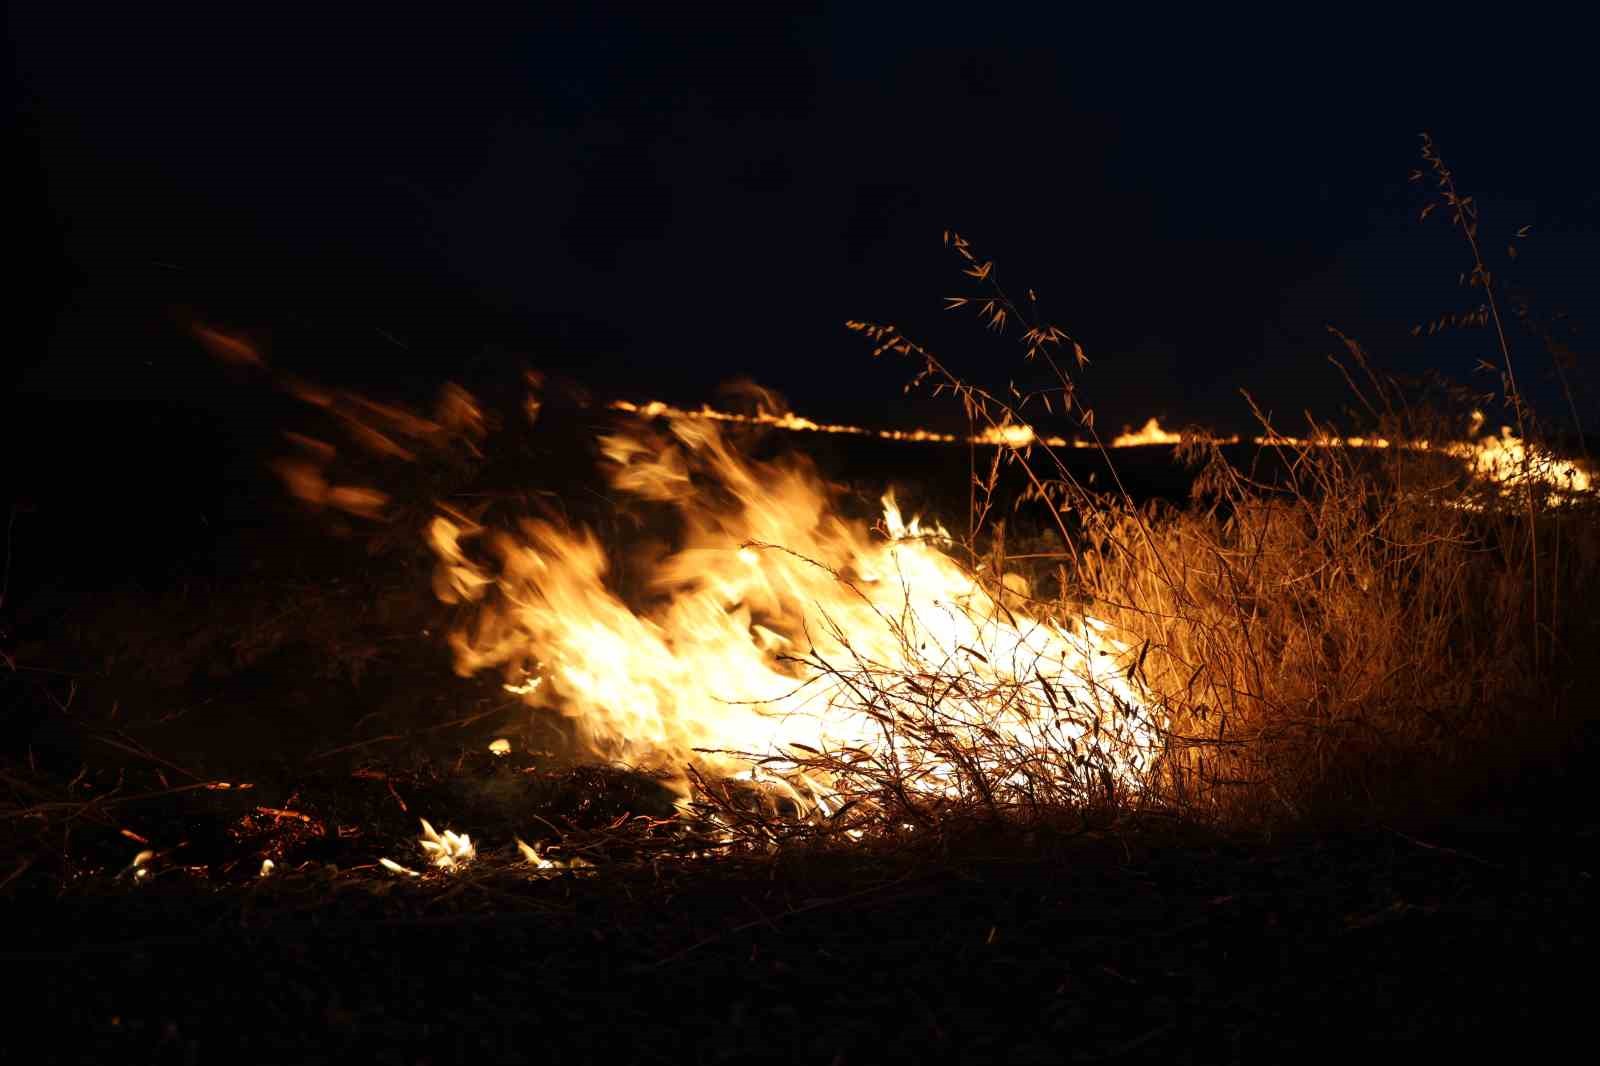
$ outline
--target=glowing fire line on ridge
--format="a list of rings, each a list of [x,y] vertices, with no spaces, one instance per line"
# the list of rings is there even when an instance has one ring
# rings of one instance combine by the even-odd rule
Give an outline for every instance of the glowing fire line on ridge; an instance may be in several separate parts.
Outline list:
[[[1052,447],[1097,448],[1093,442],[1054,436],[1039,437],[1031,427],[1020,424],[990,428],[979,434],[964,436],[918,428],[910,430],[873,429],[843,424],[819,423],[792,413],[774,414],[764,412],[753,415],[718,410],[707,405],[694,409],[678,408],[656,400],[642,405],[620,399],[609,404],[611,409],[651,418],[687,418],[767,426],[792,431],[861,436],[896,441],[938,443],[963,443],[1020,447],[1038,443]],[[1182,435],[1162,429],[1157,418],[1152,417],[1138,430],[1126,429],[1108,445],[1117,448],[1179,443]],[[1207,438],[1219,444],[1238,444],[1239,437]]]
[[[1594,489],[1593,474],[1575,462],[1527,448],[1508,426],[1502,426],[1500,435],[1479,436],[1486,418],[1475,410],[1467,440],[1437,443],[1426,440],[1396,442],[1380,437],[1341,437],[1325,435],[1305,438],[1275,434],[1254,436],[1249,442],[1262,447],[1342,447],[1358,449],[1386,449],[1398,446],[1417,451],[1437,451],[1465,461],[1476,478],[1502,486],[1515,485],[1528,476],[1548,483],[1563,492],[1582,494]],[[851,425],[820,423],[791,413],[775,414],[763,412],[752,415],[722,411],[706,406],[695,409],[678,408],[658,401],[641,404],[618,400],[609,407],[646,418],[692,419],[767,426],[792,431],[851,435],[906,442],[955,443],[1022,448],[1037,444],[1055,448],[1095,449],[1096,442],[1053,436],[1039,436],[1031,427],[1019,424],[991,427],[979,434],[966,436],[923,430],[870,429]],[[1138,430],[1127,428],[1105,445],[1114,449],[1180,444],[1186,435],[1163,428],[1153,416]],[[1242,437],[1202,434],[1190,438],[1222,446],[1241,444]]]

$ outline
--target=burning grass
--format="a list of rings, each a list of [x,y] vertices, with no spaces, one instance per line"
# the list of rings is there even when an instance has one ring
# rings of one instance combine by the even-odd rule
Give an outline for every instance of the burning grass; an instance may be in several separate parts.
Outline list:
[[[672,506],[683,530],[682,547],[657,561],[648,580],[649,604],[637,610],[606,586],[606,554],[592,537],[546,521],[492,537],[476,559],[466,551],[462,526],[441,517],[433,527],[445,594],[481,604],[473,625],[453,638],[460,670],[503,669],[512,687],[535,675],[549,682],[532,695],[574,718],[590,748],[627,761],[698,767],[700,788],[682,780],[684,799],[704,790],[707,774],[757,779],[783,793],[790,806],[838,825],[846,807],[925,825],[930,805],[980,803],[994,811],[1082,803],[1125,780],[1149,754],[1149,728],[1123,661],[1128,654],[1094,618],[1062,620],[1031,613],[1021,581],[985,583],[954,562],[950,534],[905,521],[890,498],[877,532],[837,515],[827,490],[805,466],[753,463],[708,425],[673,421],[669,440],[617,434],[602,440],[616,489]]]
[[[857,515],[803,458],[760,459],[717,418],[647,405],[597,439],[614,525],[605,539],[566,511],[508,519],[492,505],[442,505],[429,526],[439,596],[465,612],[449,639],[461,674],[497,673],[506,692],[569,721],[579,751],[613,764],[662,770],[684,816],[711,830],[720,852],[814,839],[883,842],[974,819],[1035,824],[1153,809],[1220,824],[1277,826],[1388,816],[1425,800],[1456,801],[1494,759],[1559,738],[1583,708],[1563,695],[1596,632],[1581,603],[1595,583],[1594,500],[1579,468],[1508,436],[1470,439],[1484,419],[1424,414],[1350,342],[1346,351],[1376,425],[1355,439],[1314,424],[1297,440],[1262,419],[1273,474],[1242,470],[1228,442],[1202,433],[1180,438],[1179,452],[1198,470],[1189,507],[1140,504],[1121,488],[1109,441],[1102,450],[1114,491],[1092,492],[1025,418],[1026,398],[1006,403],[949,375],[934,356],[888,328],[860,326],[877,343],[922,361],[921,378],[959,396],[991,451],[973,479],[971,523],[964,537],[905,516],[888,496],[875,523]],[[1097,439],[1066,374],[1056,399]],[[1020,514],[1038,513],[1030,551],[1013,558]],[[1003,502],[1000,481],[1019,475],[1025,491]]]
[[[1111,450],[1126,440],[1100,441],[1068,364],[1087,362],[1065,331],[1037,322],[1010,300],[961,237],[948,237],[985,293],[970,301],[993,329],[1017,322],[1027,358],[1046,363],[1058,384],[1042,392],[999,397],[956,378],[934,355],[891,327],[854,323],[878,348],[915,359],[921,379],[960,398],[975,425],[1027,426],[1027,408],[1071,416],[1103,454],[1114,491],[1094,493],[1039,433],[1017,433],[1032,445],[998,451],[974,476],[971,557],[975,558],[1004,467],[1017,467],[1055,534],[1061,610],[1093,615],[1120,648],[1137,650],[1126,680],[1137,685],[1159,755],[1120,798],[1229,824],[1296,825],[1387,817],[1462,803],[1492,765],[1510,766],[1537,749],[1560,748],[1591,715],[1590,703],[1577,695],[1600,633],[1589,603],[1597,581],[1597,499],[1588,470],[1510,432],[1478,437],[1485,416],[1418,403],[1398,382],[1373,370],[1360,346],[1343,336],[1346,378],[1374,424],[1366,435],[1351,438],[1313,422],[1299,439],[1282,432],[1257,410],[1268,475],[1240,466],[1215,436],[1197,432],[1178,437],[1177,453],[1197,470],[1188,507],[1140,504],[1122,487]],[[1533,422],[1507,373],[1508,403],[1525,427]],[[994,571],[1004,568],[1003,548],[990,552]]]
[[[277,375],[282,387],[325,416],[331,430],[287,435],[295,454],[275,466],[291,494],[388,545],[425,536],[437,597],[450,607],[448,646],[459,675],[495,678],[500,702],[414,731],[387,731],[322,753],[362,758],[379,745],[479,722],[520,739],[552,722],[577,758],[658,783],[603,825],[554,814],[553,796],[497,785],[508,819],[471,805],[435,810],[403,800],[390,769],[373,768],[402,815],[364,865],[403,877],[459,875],[494,855],[544,873],[639,856],[769,855],[805,843],[902,846],[976,824],[1033,828],[1157,815],[1226,826],[1274,827],[1392,816],[1425,802],[1458,802],[1493,769],[1581,728],[1587,707],[1577,696],[1596,647],[1597,505],[1588,469],[1540,444],[1505,355],[1504,396],[1519,427],[1485,435],[1482,408],[1418,401],[1344,337],[1343,370],[1370,420],[1358,436],[1313,422],[1295,436],[1261,416],[1255,451],[1236,438],[1148,425],[1102,439],[1079,384],[1088,357],[1067,332],[1039,318],[1036,299],[1015,303],[963,238],[947,237],[976,293],[948,301],[1020,340],[1024,358],[1049,370],[1049,388],[999,396],[954,376],[935,355],[892,327],[851,323],[877,350],[910,358],[916,384],[955,398],[968,418],[969,516],[963,532],[905,514],[891,493],[865,512],[800,456],[761,454],[757,434],[801,431],[950,446],[953,435],[829,425],[794,416],[765,394],[753,414],[615,401],[599,433],[560,444],[566,467],[578,446],[597,451],[605,492],[574,470],[566,492],[526,483],[528,448],[497,450],[514,424],[536,431],[555,417],[538,374],[529,374],[509,420],[453,385],[427,414]],[[346,641],[331,591],[308,584],[227,643],[239,661],[261,658],[296,640],[326,644],[351,684],[397,671],[381,634]],[[1118,450],[1171,446],[1194,470],[1192,499],[1182,508],[1135,499],[1119,475]],[[15,774],[16,820],[86,819],[110,828],[105,798],[49,793]],[[261,803],[252,818],[326,843],[357,822],[298,809],[293,794]],[[107,734],[143,762],[186,774],[135,794],[160,796],[209,787],[202,776]],[[223,358],[275,375],[260,354],[212,328],[196,335]],[[398,593],[373,605],[417,627],[414,604]],[[159,650],[133,640],[117,653],[159,667]],[[1093,488],[1082,469],[1096,456],[1108,489]],[[294,847],[262,853],[281,875]],[[217,651],[215,625],[191,642]]]
[[[1502,381],[1517,429],[1485,435],[1481,403],[1421,403],[1345,344],[1350,383],[1371,417],[1356,437],[1335,426],[1262,427],[1252,443],[1149,424],[1102,440],[1077,384],[1086,357],[1067,334],[1013,303],[964,240],[950,239],[979,294],[959,299],[1055,375],[1049,391],[997,396],[961,380],[897,329],[854,324],[968,414],[965,435],[827,425],[786,413],[769,396],[753,414],[624,402],[562,422],[535,374],[504,421],[453,386],[428,415],[279,377],[333,429],[289,436],[294,454],[275,468],[291,491],[363,549],[287,581],[201,583],[105,609],[65,670],[0,640],[0,682],[15,720],[43,723],[0,769],[0,890],[18,921],[5,960],[27,974],[21,1009],[53,1021],[57,1053],[88,1042],[95,1061],[183,1058],[254,1035],[285,1059],[394,1055],[498,1061],[538,1048],[579,1061],[660,1060],[687,1035],[725,1060],[879,1061],[886,1042],[928,1061],[1281,1060],[1361,1033],[1384,1047],[1421,1038],[1428,1053],[1508,1018],[1519,1043],[1582,1016],[1568,974],[1593,944],[1592,685],[1600,517],[1588,468],[1542,444],[1506,361]],[[772,430],[970,449],[967,527],[909,517],[893,496],[845,494],[804,457],[771,454]],[[1142,500],[1123,480],[1124,449],[1174,447],[1195,474],[1186,506]],[[198,339],[226,361],[274,374],[253,347],[203,328]],[[1275,831],[1383,820],[1385,829],[1302,837]],[[554,443],[518,448],[508,429],[555,424]],[[151,740],[227,713],[183,747]],[[1587,751],[1538,760],[1588,729]],[[603,483],[572,457],[596,452]]]

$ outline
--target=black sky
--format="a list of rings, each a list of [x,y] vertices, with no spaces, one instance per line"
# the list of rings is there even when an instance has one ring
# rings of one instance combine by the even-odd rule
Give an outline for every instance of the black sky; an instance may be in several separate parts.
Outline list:
[[[1406,336],[1412,324],[1469,302],[1454,284],[1466,252],[1438,218],[1418,224],[1417,132],[1430,129],[1482,208],[1487,246],[1498,255],[1517,226],[1533,226],[1516,267],[1542,307],[1597,329],[1598,153],[1587,127],[1594,96],[1582,28],[1520,8],[1499,24],[1440,25],[1332,9],[1176,21],[1151,10],[1114,25],[1059,4],[1050,15],[967,5],[947,11],[842,5],[784,19],[666,5],[555,18],[484,10],[174,4],[133,6],[13,3],[10,26],[18,83],[26,314],[36,318],[22,383],[39,402],[137,403],[197,370],[199,356],[159,332],[175,305],[243,328],[336,377],[430,385],[490,359],[525,357],[607,388],[698,402],[721,380],[747,374],[817,415],[897,424],[923,412],[901,406],[905,365],[872,363],[845,318],[894,321],[976,378],[999,385],[1016,372],[1013,351],[939,309],[961,281],[939,238],[946,226],[964,232],[1015,288],[1033,287],[1096,361],[1082,388],[1106,420],[1245,421],[1241,386],[1283,414],[1342,401],[1324,323],[1358,334],[1387,365],[1468,374],[1487,337],[1424,344]]]

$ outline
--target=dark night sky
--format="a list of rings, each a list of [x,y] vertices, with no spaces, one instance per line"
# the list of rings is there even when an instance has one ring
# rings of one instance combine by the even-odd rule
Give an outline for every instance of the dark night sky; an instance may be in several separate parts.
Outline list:
[[[1013,351],[939,309],[961,281],[939,238],[946,226],[965,232],[1016,289],[1032,286],[1096,359],[1083,393],[1115,425],[1148,415],[1239,425],[1247,386],[1282,414],[1342,400],[1323,323],[1359,334],[1386,364],[1467,374],[1487,338],[1424,344],[1406,337],[1412,323],[1467,302],[1454,285],[1466,251],[1438,218],[1418,224],[1417,132],[1429,128],[1483,209],[1486,242],[1498,255],[1516,226],[1533,226],[1517,268],[1543,307],[1597,329],[1597,150],[1586,130],[1593,89],[1578,29],[1519,9],[1508,24],[1453,29],[1328,9],[1286,17],[1093,23],[1064,5],[1045,17],[965,6],[946,15],[866,13],[851,4],[789,19],[608,12],[563,20],[428,7],[363,15],[278,5],[107,5],[20,3],[9,6],[17,75],[29,274],[23,309],[39,321],[23,383],[40,402],[134,404],[203,369],[199,355],[151,327],[175,304],[270,337],[278,355],[352,379],[430,385],[503,352],[569,371],[597,386],[698,402],[721,380],[746,373],[815,415],[900,424],[922,412],[901,406],[902,363],[873,364],[844,319],[893,320],[978,379],[1001,384],[1015,371]]]

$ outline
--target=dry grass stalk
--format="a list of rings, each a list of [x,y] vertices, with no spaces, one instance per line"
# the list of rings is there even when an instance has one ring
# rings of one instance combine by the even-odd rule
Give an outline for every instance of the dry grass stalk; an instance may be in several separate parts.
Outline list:
[[[958,795],[980,806],[1041,811],[1093,800],[1156,802],[1190,815],[1230,822],[1278,823],[1385,810],[1470,775],[1466,767],[1492,746],[1513,754],[1538,731],[1541,704],[1563,721],[1582,708],[1562,699],[1562,687],[1594,646],[1594,623],[1570,607],[1594,591],[1600,552],[1593,498],[1557,497],[1541,473],[1535,447],[1523,452],[1522,475],[1507,492],[1488,491],[1465,476],[1460,461],[1437,451],[1274,445],[1282,475],[1268,484],[1239,471],[1215,443],[1195,437],[1178,449],[1200,469],[1189,509],[1141,507],[1123,487],[1107,449],[1101,448],[1114,492],[1091,493],[1043,443],[997,449],[988,470],[974,471],[968,551],[975,562],[1003,465],[1018,465],[1060,539],[1064,595],[1104,619],[1140,650],[1138,675],[1163,726],[1164,750],[1137,791],[1095,790],[1091,762],[1076,763],[1047,737],[1025,752],[987,735],[976,751],[948,750],[937,719],[896,717],[894,726],[911,743],[944,752],[966,775]],[[1015,327],[1028,360],[1043,360],[1057,381],[1049,391],[1001,397],[958,379],[931,353],[892,327],[851,322],[883,351],[909,355],[920,367],[913,382],[956,395],[975,426],[1029,426],[1028,407],[1071,416],[1092,441],[1100,442],[1074,376],[1088,361],[1070,334],[1038,318],[1033,294],[1020,306],[999,286],[992,261],[980,261],[962,237],[946,236],[981,289],[978,296],[947,298],[949,308],[971,307],[997,332]],[[1409,401],[1398,384],[1374,371],[1360,347],[1339,333],[1352,367],[1340,367],[1374,422],[1372,435],[1401,440],[1459,439],[1461,422]],[[1535,423],[1517,384],[1476,238],[1477,217],[1428,142],[1425,151],[1471,247],[1504,355],[1502,387],[1526,441]],[[833,774],[871,778],[878,798],[902,795],[901,783],[881,765],[833,761]],[[1540,604],[1542,589],[1566,589],[1564,613],[1552,595]],[[921,686],[962,684],[935,671]],[[1306,440],[1338,435],[1313,421]],[[1256,409],[1267,438],[1285,437]],[[829,666],[861,683],[866,670]],[[896,815],[916,819],[917,805],[906,801]]]

